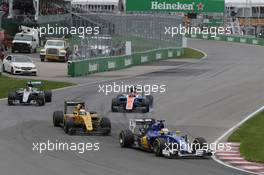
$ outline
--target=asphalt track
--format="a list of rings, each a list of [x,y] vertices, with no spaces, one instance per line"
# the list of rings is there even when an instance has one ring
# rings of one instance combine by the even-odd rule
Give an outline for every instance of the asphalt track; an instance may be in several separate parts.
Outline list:
[[[235,124],[264,104],[264,83],[263,79],[264,69],[263,48],[244,45],[240,45],[221,42],[203,41],[190,41],[190,46],[203,50],[208,53],[208,58],[195,64],[189,63],[176,68],[143,75],[124,81],[130,84],[140,83],[149,84],[167,84],[167,93],[159,94],[154,94],[155,102],[155,110],[150,114],[119,114],[109,112],[112,95],[108,96],[98,93],[97,85],[64,90],[55,92],[53,102],[43,107],[21,106],[11,107],[7,106],[6,101],[0,101],[0,174],[7,175],[66,175],[130,175],[141,174],[146,175],[150,174],[157,175],[163,174],[195,175],[240,175],[245,173],[225,167],[209,159],[192,159],[174,160],[155,157],[153,154],[131,149],[121,149],[118,143],[117,136],[120,130],[125,128],[129,118],[144,116],[150,116],[160,119],[165,119],[172,129],[180,129],[189,133],[193,136],[204,136],[208,141],[212,142]],[[112,121],[112,135],[107,137],[93,136],[68,136],[59,128],[52,128],[52,114],[54,110],[63,109],[63,100],[82,100],[86,101],[88,109],[100,111],[103,116],[108,116]],[[100,151],[92,151],[81,154],[74,152],[45,152],[41,154],[32,151],[32,142],[47,142],[47,140],[65,142],[100,142]],[[150,66],[159,66],[163,64],[174,64],[164,61]]]

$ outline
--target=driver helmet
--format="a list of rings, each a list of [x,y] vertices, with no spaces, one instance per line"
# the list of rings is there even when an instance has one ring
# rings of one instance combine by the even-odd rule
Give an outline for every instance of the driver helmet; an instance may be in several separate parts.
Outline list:
[[[81,115],[86,115],[86,111],[83,109],[81,109],[79,113]]]
[[[169,130],[166,128],[162,128],[161,131],[161,133],[165,134],[169,134]]]
[[[137,92],[137,90],[136,86],[132,86],[132,88],[131,86],[129,92],[130,96],[136,96]]]
[[[32,86],[28,86],[26,89],[27,91],[31,91],[33,87]]]

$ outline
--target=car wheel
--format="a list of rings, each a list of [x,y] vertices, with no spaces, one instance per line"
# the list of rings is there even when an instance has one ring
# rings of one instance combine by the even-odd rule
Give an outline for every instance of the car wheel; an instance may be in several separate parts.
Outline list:
[[[196,138],[195,138],[192,145],[193,145],[192,148],[192,153],[195,154],[198,149],[203,149],[204,146],[207,146],[207,142],[204,138],[200,137]]]
[[[118,112],[118,110],[114,107],[119,106],[119,104],[117,98],[113,98],[115,99],[112,99],[111,110],[113,112]]]
[[[150,110],[150,105],[148,100],[146,98],[143,103],[143,107],[145,108],[142,109],[142,113],[148,113]]]
[[[153,145],[153,150],[156,156],[162,157],[160,156],[164,155],[162,154],[162,150],[165,149],[165,139],[163,138],[158,138],[154,140]]]
[[[8,96],[8,105],[11,105],[9,106],[14,105],[14,102],[16,98],[16,93],[12,92],[13,93],[9,93]]]
[[[44,106],[45,104],[45,98],[44,94],[38,94],[37,100],[36,100],[38,105],[40,106]]]
[[[62,124],[63,123],[63,119],[64,115],[62,111],[55,111],[53,114],[53,123],[54,127],[59,127],[61,123]]]
[[[12,66],[11,70],[11,74],[14,75],[14,70]]]
[[[130,148],[132,145],[134,141],[134,137],[132,132],[129,130],[124,130],[126,131],[122,131],[119,135],[119,142],[121,147],[125,147]]]
[[[48,102],[52,102],[52,91],[50,90],[46,90],[48,91],[44,91],[45,101]]]
[[[5,72],[6,72],[4,63],[3,65],[3,69],[2,67],[4,73]]]
[[[72,118],[66,118],[64,125],[64,132],[67,134],[71,134],[71,129],[73,128],[74,124],[74,122]]]
[[[102,119],[101,117],[100,126],[102,129],[105,129],[105,133],[103,134],[107,135],[110,134],[111,130],[111,122],[109,118],[105,117],[103,117]]]
[[[153,107],[154,97],[151,95],[146,95],[146,99],[148,100],[150,107]]]

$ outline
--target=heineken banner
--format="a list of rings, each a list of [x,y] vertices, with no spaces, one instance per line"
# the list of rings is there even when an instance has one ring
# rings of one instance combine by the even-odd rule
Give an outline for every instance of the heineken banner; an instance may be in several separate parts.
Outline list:
[[[225,8],[225,1],[223,0],[126,0],[126,11],[129,12],[186,12],[205,13],[209,12],[216,13],[223,13]]]

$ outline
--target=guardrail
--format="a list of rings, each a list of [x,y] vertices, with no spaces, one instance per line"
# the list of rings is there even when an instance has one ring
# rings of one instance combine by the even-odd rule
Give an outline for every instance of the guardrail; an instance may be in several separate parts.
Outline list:
[[[251,37],[245,37],[230,35],[219,35],[215,36],[209,35],[195,34],[191,34],[186,36],[190,38],[203,39],[208,40],[223,41],[239,43],[249,44],[258,45],[264,46],[264,39]]]
[[[68,70],[68,75],[72,77],[75,77],[82,76],[94,73],[99,72],[109,71],[122,69],[141,64],[147,63],[164,59],[174,58],[179,57],[184,53],[184,49],[182,48],[166,48],[162,49],[152,50],[148,51],[135,53],[131,55],[127,56],[119,56],[111,57],[95,58],[91,59],[77,60],[70,62],[69,61]]]

